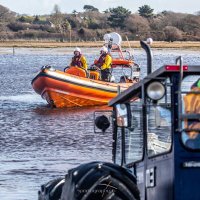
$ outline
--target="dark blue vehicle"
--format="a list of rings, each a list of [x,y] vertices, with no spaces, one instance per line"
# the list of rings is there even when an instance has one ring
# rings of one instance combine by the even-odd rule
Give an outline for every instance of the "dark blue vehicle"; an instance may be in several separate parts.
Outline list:
[[[50,182],[44,185],[39,193],[39,199],[86,200],[110,199],[115,200],[132,200],[136,199],[147,200],[200,200],[200,66],[192,66],[184,65],[181,57],[177,59],[175,65],[166,65],[151,73],[151,52],[148,46],[142,42],[142,46],[146,50],[148,57],[148,75],[142,80],[110,101],[108,105],[113,107],[112,117],[113,133],[113,164],[109,163],[95,162],[83,165],[69,171],[64,180],[58,179]],[[97,126],[103,130],[109,126],[109,120],[104,116],[95,120]]]

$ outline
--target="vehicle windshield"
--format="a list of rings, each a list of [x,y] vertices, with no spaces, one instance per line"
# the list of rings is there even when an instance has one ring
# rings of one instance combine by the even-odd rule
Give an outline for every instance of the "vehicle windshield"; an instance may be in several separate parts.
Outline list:
[[[171,83],[169,78],[168,77],[165,81],[166,93],[163,97],[162,99],[158,100],[157,104],[151,104],[147,105],[147,148],[148,152],[147,152],[149,157],[154,156],[156,156],[170,151],[172,143],[172,116],[171,109],[172,111],[171,102]]]
[[[182,84],[181,93],[182,91],[182,131],[182,141],[184,145],[188,148],[196,150],[200,150],[200,76],[198,75],[190,75],[183,79]]]
[[[142,105],[140,101],[140,99],[137,100],[130,103],[131,109],[131,116],[132,114],[131,121],[131,127],[125,128],[125,156],[126,164],[129,164],[142,159],[143,155],[143,141],[142,122],[142,117],[141,119],[142,111]],[[115,159],[115,163],[119,164],[120,165],[121,164],[122,154],[122,136],[121,127],[118,127],[117,131],[116,140]]]

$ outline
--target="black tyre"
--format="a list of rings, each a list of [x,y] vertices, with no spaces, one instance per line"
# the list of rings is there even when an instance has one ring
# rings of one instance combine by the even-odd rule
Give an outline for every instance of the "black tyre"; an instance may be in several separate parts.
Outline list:
[[[62,191],[61,200],[140,200],[139,193],[136,184],[136,180],[134,176],[126,169],[117,165],[109,163],[96,162],[92,162],[92,163],[80,165],[80,166],[69,171],[68,175],[66,175],[65,182],[64,186]]]
[[[59,178],[55,179],[41,186],[41,190],[38,193],[38,200],[60,200],[61,195],[63,186],[65,181],[65,179],[63,178]]]

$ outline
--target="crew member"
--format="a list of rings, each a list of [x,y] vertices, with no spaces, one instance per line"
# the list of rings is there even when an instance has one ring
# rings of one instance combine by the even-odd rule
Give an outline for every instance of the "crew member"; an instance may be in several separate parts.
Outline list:
[[[86,71],[88,67],[87,65],[87,61],[85,57],[81,54],[81,49],[77,47],[76,47],[74,51],[74,58],[73,56],[72,61],[70,65],[71,66],[77,66],[81,68],[84,68]]]
[[[184,96],[185,112],[187,114],[200,114],[200,94],[196,93],[189,93]],[[188,129],[187,135],[188,135],[190,139],[192,139],[191,141],[186,144],[190,144],[190,146],[192,146],[192,142],[198,144],[198,149],[200,146],[200,133],[199,131],[195,131],[195,129],[198,130],[200,129],[200,120],[198,119],[186,119],[185,122],[185,128]],[[191,87],[191,91],[198,92],[200,92],[200,79],[198,79]]]
[[[100,56],[98,60],[95,64],[95,65],[99,67],[101,71],[101,79],[104,81],[110,81],[111,69],[112,59],[108,52],[108,49],[104,46],[103,46],[100,51]]]

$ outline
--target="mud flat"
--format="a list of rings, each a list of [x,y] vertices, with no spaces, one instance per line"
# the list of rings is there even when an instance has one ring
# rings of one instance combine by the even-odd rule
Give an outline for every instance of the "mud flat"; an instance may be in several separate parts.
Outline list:
[[[0,41],[0,47],[18,47],[37,48],[52,48],[71,47],[77,47],[75,46],[84,47],[99,47],[103,45],[104,43],[103,41],[99,41],[81,42],[64,42],[46,41]],[[189,48],[196,49],[200,49],[200,42],[186,41],[188,42],[177,42],[179,41],[173,42],[156,41],[152,44],[152,48],[179,48],[184,49]],[[141,46],[140,45],[139,41],[131,41],[129,42],[126,41],[122,42],[122,47],[129,47],[129,45],[134,48],[138,48]]]

